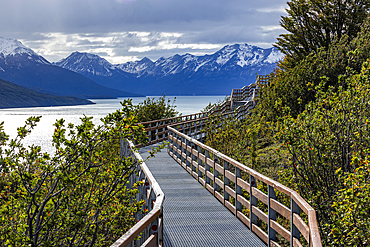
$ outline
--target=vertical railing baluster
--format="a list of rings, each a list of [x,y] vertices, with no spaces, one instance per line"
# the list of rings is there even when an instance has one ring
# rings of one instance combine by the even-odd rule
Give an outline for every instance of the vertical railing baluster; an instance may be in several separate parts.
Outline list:
[[[178,134],[175,134],[176,138],[175,141],[176,139],[177,154],[178,159],[181,161],[181,147],[179,143],[178,144],[178,140],[180,140],[180,138]]]
[[[194,163],[196,160],[197,156],[193,154],[193,150],[195,149],[196,151],[196,146],[193,142],[191,145],[192,145],[191,154],[192,158],[192,162],[191,164],[193,173],[194,172],[196,172],[198,168],[194,165]]]
[[[191,158],[191,155],[189,151],[188,152],[188,147],[192,148],[191,147],[191,142],[188,140],[184,138],[184,140],[186,144],[186,167],[189,167],[191,169],[192,164],[191,163],[190,161],[189,163],[188,157]],[[192,173],[190,172],[189,172],[190,174]]]
[[[257,206],[257,199],[254,195],[253,197],[253,187],[256,187],[256,182],[255,178],[251,175],[250,176],[250,230],[252,230],[252,224],[258,225],[257,224],[257,217],[253,212],[253,206]]]
[[[230,170],[229,169],[229,165],[228,162],[224,161],[224,165],[223,169],[224,167],[223,174],[223,192],[224,200],[223,204],[225,205],[225,201],[228,201],[229,199],[229,195],[226,191],[226,186],[230,185],[229,184],[229,180],[226,176],[226,171]]]
[[[296,239],[300,240],[300,233],[298,229],[294,224],[294,220],[293,219],[294,213],[300,215],[300,209],[297,203],[291,197],[291,243],[291,247],[293,246],[293,238],[298,238]]]
[[[197,125],[197,121],[194,121],[194,137],[193,138],[197,140],[198,140]]]
[[[198,182],[199,180],[202,176],[202,174],[199,168],[201,165],[202,167],[202,160],[200,159],[200,155],[202,151],[200,146],[198,145],[197,144],[198,158],[197,156],[198,166]]]
[[[180,137],[180,141],[181,139],[180,143],[181,157],[180,156],[181,162],[181,166],[183,166],[184,161],[183,152],[184,154],[183,149],[183,141],[184,139],[181,135]],[[185,128],[183,123],[180,127],[182,128],[183,133],[185,132]]]
[[[156,122],[156,125],[155,136],[156,134],[155,138],[155,142],[157,142],[159,138],[159,134],[158,136],[159,130],[159,121]]]
[[[174,153],[174,149],[172,147],[174,146],[174,142],[172,136],[172,132],[168,131],[168,138],[170,144],[172,144],[168,146],[168,152]]]
[[[218,161],[218,157],[214,155],[213,158],[214,156],[213,165],[213,181],[214,195],[216,191],[219,191],[219,186],[216,182],[216,178],[218,178],[219,174],[219,173],[216,169],[216,165]]]
[[[238,211],[242,212],[242,205],[238,200],[238,195],[241,195],[242,193],[242,188],[238,185],[237,180],[238,182],[238,178],[241,178],[241,170],[237,167],[235,166],[235,198],[235,215],[237,218]]]
[[[210,167],[207,162],[210,157],[209,151],[207,150],[205,150],[205,174],[206,184],[209,184],[210,186],[210,179],[207,174],[207,171],[210,172]]]
[[[276,221],[276,211],[271,208],[271,202],[270,204],[271,199],[276,199],[276,194],[274,189],[272,186],[268,185],[268,247],[272,246],[270,242],[271,240],[276,242],[276,231],[273,229],[272,229],[270,221]]]
[[[152,136],[151,123],[149,123],[149,129],[148,133],[149,137],[149,145],[150,145],[152,140]]]

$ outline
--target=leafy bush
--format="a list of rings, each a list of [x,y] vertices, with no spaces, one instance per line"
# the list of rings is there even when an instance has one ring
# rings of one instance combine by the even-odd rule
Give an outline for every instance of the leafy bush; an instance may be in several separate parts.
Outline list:
[[[133,113],[137,118],[138,122],[144,122],[161,119],[169,118],[174,117],[178,115],[178,113],[175,109],[176,107],[174,104],[176,100],[176,97],[171,104],[171,99],[166,99],[165,95],[160,97],[160,98],[156,100],[153,98],[149,97],[142,102],[135,106],[133,110],[135,112]]]
[[[327,77],[326,89],[330,86],[337,87],[341,86],[346,87],[346,82],[338,83],[339,76],[348,76],[347,67],[353,71],[360,73],[363,63],[370,57],[370,19],[366,19],[362,26],[361,30],[356,37],[351,39],[346,34],[339,40],[335,40],[326,48],[318,48],[317,51],[311,53],[297,62],[295,67],[283,69],[283,64],[272,73],[268,84],[263,86],[260,93],[261,97],[261,109],[269,120],[275,121],[280,116],[285,115],[278,107],[277,109],[276,104],[289,107],[291,115],[296,116],[304,110],[306,104],[314,100],[316,96],[315,87],[319,85],[323,76]]]
[[[33,145],[27,148],[23,144],[24,139],[36,125],[41,117],[32,117],[28,119],[24,127],[18,128],[18,136],[10,141],[3,130],[3,122],[0,126],[0,246],[76,246],[106,246],[111,244],[120,236],[136,223],[135,213],[142,211],[143,201],[136,201],[135,196],[139,190],[132,188],[128,188],[126,183],[128,178],[138,164],[131,158],[121,158],[119,150],[120,138],[135,139],[140,142],[146,139],[146,134],[133,115],[133,107],[130,101],[124,101],[122,109],[108,115],[102,119],[102,125],[96,127],[88,116],[81,118],[81,124],[76,126],[70,124],[66,127],[63,119],[57,120],[55,124],[55,130],[52,143],[55,148],[55,152],[52,156],[41,152],[41,147]]]
[[[330,86],[327,91],[323,85],[316,86],[317,100],[306,105],[306,109],[296,118],[289,115],[289,108],[284,112],[288,113],[281,118],[278,137],[289,151],[291,155],[291,164],[280,174],[283,182],[299,192],[317,211],[323,239],[329,244],[332,240],[325,238],[330,234],[333,222],[331,216],[333,211],[332,206],[337,194],[344,186],[336,171],[340,168],[343,173],[353,173],[359,164],[351,162],[357,153],[360,159],[364,159],[369,155],[370,133],[369,123],[370,119],[370,85],[369,81],[370,65],[370,60],[363,64],[362,73],[349,76],[346,81],[348,88],[339,87],[336,89]]]
[[[203,132],[206,133],[206,139],[205,144],[248,166],[273,178],[278,179],[277,173],[280,168],[281,164],[286,162],[286,152],[281,148],[281,144],[274,139],[275,131],[276,128],[274,123],[267,121],[265,117],[260,115],[256,110],[246,119],[241,121],[235,120],[232,116],[228,117],[224,117],[217,115],[211,116],[207,121]]]
[[[330,235],[333,239],[333,245],[350,246],[370,246],[370,182],[370,173],[369,156],[364,159],[354,156],[351,161],[358,166],[353,173],[349,172],[345,173],[344,174],[340,167],[337,171],[340,180],[343,185],[343,189],[339,190],[332,205],[334,213],[331,216],[332,225],[327,225],[326,227],[331,229]],[[369,153],[368,149],[365,153]]]

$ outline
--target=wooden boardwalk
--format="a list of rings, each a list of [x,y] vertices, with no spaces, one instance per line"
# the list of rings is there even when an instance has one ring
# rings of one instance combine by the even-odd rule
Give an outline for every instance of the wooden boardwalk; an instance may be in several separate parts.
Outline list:
[[[267,246],[226,208],[185,170],[171,157],[167,154],[167,148],[158,153],[155,158],[150,159],[146,164],[164,192],[165,198],[163,208],[163,241],[164,247],[193,246],[218,246],[239,247],[244,246],[257,247]],[[145,159],[152,146],[148,146],[140,149],[140,153]]]

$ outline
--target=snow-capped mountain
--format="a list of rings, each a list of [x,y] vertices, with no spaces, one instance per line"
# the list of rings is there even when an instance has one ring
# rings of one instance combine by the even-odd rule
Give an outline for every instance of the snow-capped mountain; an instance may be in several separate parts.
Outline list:
[[[96,55],[76,52],[71,54],[70,56],[54,64],[81,74],[103,85],[114,88],[119,89],[125,88],[133,92],[156,95],[165,94],[185,95],[200,94],[225,94],[229,93],[231,89],[244,86],[254,82],[257,74],[266,74],[271,72],[275,68],[276,64],[284,56],[275,48],[264,49],[246,44],[235,44],[226,46],[214,54],[201,56],[195,56],[190,54],[180,55],[176,55],[166,58],[163,57],[154,62],[147,58],[138,61],[115,65]]]
[[[115,69],[113,65],[103,58],[102,58],[97,55],[86,53],[74,52],[69,56],[54,64],[60,67],[74,71],[80,73],[88,72],[94,75],[103,76],[111,76],[114,69]]]
[[[75,96],[85,98],[112,98],[120,96],[124,97],[138,96],[140,95],[125,92],[120,90],[105,87],[91,80],[76,72],[53,65],[44,58],[29,48],[24,45],[19,41],[14,39],[0,37],[0,78],[18,85],[41,92],[57,95],[66,96]]]
[[[166,76],[172,74],[176,74],[184,72],[189,73],[193,73],[202,70],[217,72],[228,69],[230,67],[235,66],[243,68],[250,66],[265,67],[263,66],[275,65],[283,56],[276,48],[264,49],[245,44],[241,45],[238,44],[234,45],[230,45],[226,46],[214,54],[202,56],[195,56],[190,54],[186,54],[182,56],[177,55],[167,58],[161,58],[154,62],[153,62],[147,58],[142,59],[141,61],[125,63],[116,66],[126,72],[137,75],[139,77],[150,75],[153,76]]]
[[[133,76],[131,74],[124,71],[108,62],[107,60],[99,56],[94,54],[77,52],[74,52],[66,58],[52,64],[62,68],[70,70],[80,74],[103,85],[114,88],[122,88],[122,81],[132,80]],[[120,85],[119,87],[112,85],[112,81],[117,80]],[[110,82],[105,82],[106,78],[111,78]]]
[[[50,64],[46,59],[41,56],[40,56],[31,49],[25,46],[19,41],[14,39],[8,38],[4,38],[0,36],[0,59],[9,62],[9,63],[16,62],[19,60],[26,59],[42,64]]]

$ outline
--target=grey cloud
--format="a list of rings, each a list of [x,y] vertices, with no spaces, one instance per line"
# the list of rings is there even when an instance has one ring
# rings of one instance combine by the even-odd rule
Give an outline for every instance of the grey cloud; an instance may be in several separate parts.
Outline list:
[[[50,60],[55,61],[76,50],[82,51],[95,50],[97,54],[109,56],[107,49],[118,56],[136,56],[140,58],[146,56],[154,60],[162,56],[169,56],[175,53],[211,53],[215,50],[185,48],[183,49],[175,48],[170,50],[162,49],[152,50],[144,53],[136,52],[128,52],[131,47],[141,47],[145,46],[156,47],[162,42],[167,42],[173,44],[217,44],[221,46],[228,44],[241,43],[272,44],[283,30],[279,29],[267,28],[279,25],[280,16],[285,14],[282,10],[286,7],[286,0],[262,0],[256,1],[238,0],[138,0],[34,0],[0,0],[0,36],[15,38],[22,40],[25,44],[42,53]],[[182,37],[173,37],[165,38],[161,37],[161,32],[172,32],[181,33]],[[149,32],[147,39],[143,40],[134,33],[127,33],[136,31]],[[59,33],[65,35],[61,40],[50,34]]]
[[[36,0],[31,1],[27,0],[1,0],[2,4],[0,20],[9,25],[2,25],[1,29],[14,31],[18,30],[36,32],[80,32],[125,31],[132,31],[141,30],[145,24],[153,31],[165,31],[168,29],[173,30],[173,25],[181,31],[205,28],[198,25],[193,25],[199,22],[209,21],[207,23],[224,23],[237,18],[241,23],[250,20],[249,16],[268,4],[269,8],[280,7],[285,4],[285,0],[263,0],[258,2],[241,0],[228,1],[214,0],[189,0],[185,1],[179,0],[139,0],[129,3],[120,3],[115,0],[56,0],[52,1]]]

